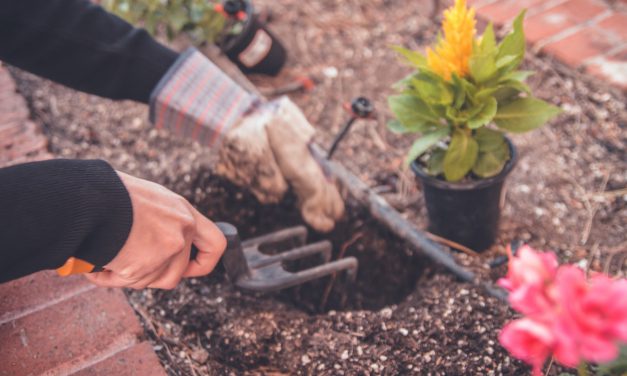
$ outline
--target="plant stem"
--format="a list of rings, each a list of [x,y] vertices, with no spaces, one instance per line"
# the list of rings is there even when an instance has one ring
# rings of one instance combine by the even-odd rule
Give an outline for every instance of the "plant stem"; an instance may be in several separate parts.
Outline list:
[[[586,363],[582,361],[579,365],[577,369],[578,373],[578,376],[588,376],[587,364]]]

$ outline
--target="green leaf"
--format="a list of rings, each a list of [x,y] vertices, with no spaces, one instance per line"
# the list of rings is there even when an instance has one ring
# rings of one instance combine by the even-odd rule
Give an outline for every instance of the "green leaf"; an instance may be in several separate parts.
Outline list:
[[[476,130],[474,137],[478,144],[479,150],[481,152],[491,151],[495,150],[499,148],[503,145],[507,144],[504,136],[502,132],[488,128],[483,127]]]
[[[224,17],[218,14],[214,8],[214,1],[182,0],[102,0],[102,6],[133,24],[142,24],[152,35],[161,28],[166,30],[168,37],[172,38],[183,33],[192,34],[195,42],[205,40],[213,43],[224,27]]]
[[[421,68],[427,66],[427,61],[426,57],[422,54],[418,52],[407,49],[401,46],[392,46],[392,49],[403,56],[409,64],[417,68]]]
[[[431,103],[447,105],[451,104],[454,98],[451,88],[445,83],[441,77],[432,73],[421,71],[411,79],[411,84],[415,90],[423,100]]]
[[[496,53],[492,52],[490,53],[481,53],[477,54],[473,53],[469,60],[469,67],[471,75],[477,83],[482,83],[487,81],[494,76],[497,71],[496,61],[495,63]]]
[[[526,10],[522,10],[513,22],[513,31],[504,38],[498,49],[497,60],[509,55],[516,57],[511,64],[510,69],[515,69],[520,63],[524,57],[525,49],[526,45],[523,27],[523,21]]]
[[[508,102],[520,97],[520,91],[517,90],[510,87],[498,87],[496,91],[495,90],[492,94],[497,101],[497,102],[502,103]]]
[[[515,90],[519,92],[524,92],[530,94],[531,92],[530,88],[523,82],[517,80],[511,79],[510,80],[502,81],[499,85],[500,88],[510,88]]]
[[[416,72],[412,72],[396,82],[392,85],[392,88],[398,91],[401,91],[405,89],[412,84],[411,83],[411,82],[413,78],[416,74]]]
[[[405,95],[388,96],[388,103],[392,111],[405,128],[412,132],[428,130],[429,125],[438,124],[439,119],[431,109],[424,101],[413,95]]]
[[[487,178],[498,175],[502,171],[504,166],[510,158],[510,154],[507,145],[506,145],[494,151],[480,152],[476,162],[472,169],[474,174],[482,178]]]
[[[508,103],[499,106],[494,120],[498,127],[511,132],[522,133],[536,128],[544,124],[549,120],[561,112],[559,108],[535,98],[520,98]]]
[[[475,129],[486,125],[492,121],[497,112],[497,102],[495,98],[489,97],[486,101],[480,112],[473,116],[468,122],[468,127],[471,129]]]
[[[491,21],[485,29],[481,39],[481,43],[480,45],[482,53],[491,53],[496,51],[496,41],[492,23]]]
[[[446,119],[456,124],[462,124],[466,122],[467,118],[462,111],[460,111],[453,107],[447,107],[445,113],[445,115]]]
[[[432,151],[427,163],[427,171],[430,175],[435,176],[439,175],[443,173],[443,164],[444,158],[446,154],[446,150],[441,148],[436,148]]]
[[[178,33],[189,20],[189,18],[186,11],[184,7],[180,7],[172,10],[168,17],[169,24],[174,32]]]
[[[451,82],[452,82],[453,86],[454,98],[453,105],[458,111],[462,107],[465,102],[466,96],[467,91],[462,80],[457,74],[453,74]]]
[[[457,130],[453,135],[444,159],[443,169],[446,180],[453,182],[458,181],[465,177],[475,164],[478,154],[478,145],[476,141],[465,132],[461,130]]]
[[[474,98],[474,102],[479,103],[483,103],[486,99],[494,94],[499,88],[497,85],[496,87],[492,87],[484,88],[480,90],[475,94]]]
[[[405,164],[408,165],[412,163],[413,161],[443,138],[449,135],[450,131],[449,127],[440,127],[433,131],[423,135],[414,142],[408,153],[406,157]]]
[[[521,71],[516,71],[510,72],[500,79],[503,81],[511,80],[509,79],[514,80],[522,82],[532,75],[536,73],[532,71],[527,71],[519,70]]]
[[[481,128],[476,131],[475,138],[478,144],[479,152],[477,160],[472,169],[473,173],[478,176],[484,178],[494,176],[501,172],[504,166],[510,158],[510,151],[506,141],[502,133],[488,128]]]
[[[408,133],[411,131],[405,127],[401,122],[395,119],[391,119],[387,124],[388,129],[392,132],[398,134],[403,134]]]
[[[502,68],[516,60],[517,56],[513,55],[507,55],[500,58],[496,61],[496,66],[498,69]]]

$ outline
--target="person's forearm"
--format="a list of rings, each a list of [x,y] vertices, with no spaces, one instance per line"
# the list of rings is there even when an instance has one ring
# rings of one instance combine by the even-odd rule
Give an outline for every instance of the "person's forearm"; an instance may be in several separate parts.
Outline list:
[[[133,222],[133,211],[130,197],[118,175],[105,161],[52,160],[19,165],[0,169],[0,283],[46,269],[55,269],[63,265],[69,257],[76,257],[101,267],[113,259],[126,242]]]
[[[179,55],[155,41],[146,31],[138,29],[86,0],[10,0],[3,2],[0,8],[0,59],[17,67],[76,89],[112,99],[130,99],[148,103],[151,92]]]

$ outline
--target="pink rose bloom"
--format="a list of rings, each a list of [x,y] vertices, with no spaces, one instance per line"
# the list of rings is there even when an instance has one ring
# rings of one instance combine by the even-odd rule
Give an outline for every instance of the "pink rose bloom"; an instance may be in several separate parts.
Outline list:
[[[590,289],[585,302],[584,303],[586,308],[599,307],[604,307],[603,315],[607,326],[604,329],[609,335],[622,342],[627,343],[627,279],[623,279],[613,280],[605,275],[600,274],[592,277]]]
[[[615,281],[604,275],[595,275],[588,284],[583,271],[573,266],[561,266],[558,271],[555,282],[561,308],[553,329],[556,339],[555,357],[562,364],[573,367],[577,365],[582,357],[584,360],[599,363],[611,361],[618,356],[617,341],[625,341],[625,333],[627,326],[627,283],[624,279]]]
[[[533,366],[533,376],[542,375],[542,366],[551,353],[554,342],[554,337],[551,331],[547,326],[543,324],[528,318],[523,318],[509,323],[503,328],[499,335],[499,342],[508,350],[511,355]]]
[[[510,257],[508,273],[506,277],[498,280],[497,284],[510,292],[509,300],[512,307],[518,311],[524,314],[535,316],[539,315],[544,316],[552,314],[553,300],[551,296],[552,290],[548,288],[554,279],[558,265],[557,259],[554,253],[541,253],[534,250],[530,247],[525,245],[520,248],[516,257]]]

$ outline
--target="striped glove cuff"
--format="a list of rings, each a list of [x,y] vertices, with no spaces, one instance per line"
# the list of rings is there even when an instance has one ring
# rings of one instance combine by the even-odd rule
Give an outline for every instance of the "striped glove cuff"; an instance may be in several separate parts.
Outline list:
[[[150,105],[150,121],[159,129],[165,128],[179,135],[197,140],[202,144],[210,146],[217,145],[221,139],[221,135],[226,133],[231,126],[240,119],[242,115],[253,107],[259,98],[243,89],[196,49],[190,48],[182,54],[168,71],[151,94]]]

